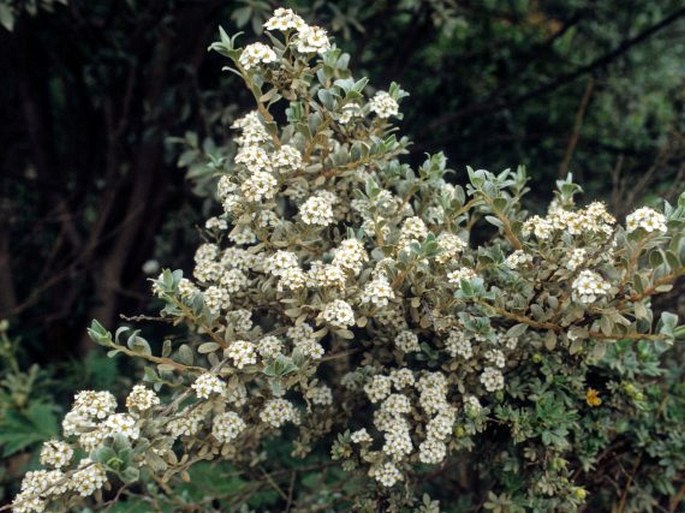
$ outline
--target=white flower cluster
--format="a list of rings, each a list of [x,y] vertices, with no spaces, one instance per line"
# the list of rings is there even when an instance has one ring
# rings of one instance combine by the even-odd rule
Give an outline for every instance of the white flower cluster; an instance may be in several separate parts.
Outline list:
[[[361,271],[364,265],[368,260],[368,255],[364,248],[363,243],[356,239],[344,239],[334,251],[333,264],[356,275]]]
[[[257,351],[263,358],[276,358],[282,352],[283,348],[283,343],[277,337],[273,336],[268,336],[259,340]]]
[[[371,379],[364,387],[364,390],[369,398],[370,401],[374,403],[378,402],[386,398],[391,392],[392,381],[389,376],[379,375],[374,375]]]
[[[156,393],[142,385],[138,384],[133,387],[126,400],[126,407],[133,412],[144,412],[151,408],[160,404],[160,400]]]
[[[15,498],[12,504],[12,510],[18,513],[41,513],[47,510],[49,501],[60,497],[68,492],[72,492],[82,497],[88,497],[104,486],[107,481],[106,474],[101,465],[94,463],[88,459],[84,459],[79,462],[78,470],[70,475],[65,474],[60,470],[41,470],[27,472],[22,482],[20,492]]]
[[[40,461],[42,465],[54,468],[59,469],[69,464],[73,456],[74,452],[70,445],[63,441],[53,440],[49,440],[43,444],[40,454]]]
[[[334,222],[335,218],[333,209],[333,205],[338,201],[333,193],[320,193],[307,199],[300,207],[300,217],[305,224],[325,227]]]
[[[104,424],[108,431],[109,436],[113,436],[117,434],[121,435],[130,440],[135,440],[139,438],[140,434],[140,430],[134,417],[127,414],[119,413],[111,415],[107,418]]]
[[[324,348],[318,343],[314,337],[314,330],[309,324],[303,323],[287,329],[286,335],[292,340],[295,347],[301,351],[306,356],[314,360],[320,359],[324,353]]]
[[[452,358],[459,356],[465,359],[470,359],[473,355],[473,348],[471,342],[467,337],[465,332],[461,330],[452,330],[449,334],[445,342],[445,349]]]
[[[249,70],[259,65],[260,63],[265,64],[273,63],[278,61],[278,57],[272,48],[262,43],[257,42],[249,45],[244,48],[240,56],[239,61],[245,70]]]
[[[166,427],[167,431],[175,438],[183,436],[193,436],[197,434],[201,428],[204,420],[204,414],[198,409],[187,408],[184,410],[179,411],[175,417],[169,421]]]
[[[386,275],[382,273],[378,273],[376,277],[365,286],[362,294],[361,303],[365,305],[369,303],[378,308],[382,308],[388,305],[390,300],[394,299],[395,295],[393,289],[391,288]]]
[[[400,230],[400,238],[397,246],[402,250],[406,248],[410,244],[414,242],[422,242],[428,234],[428,230],[423,220],[418,217],[415,216],[405,219]]]
[[[332,392],[331,388],[325,385],[320,385],[320,386],[309,388],[306,393],[305,396],[312,404],[320,406],[328,406],[332,404],[333,400]]]
[[[447,392],[448,388],[446,376],[440,372],[428,372],[422,376],[416,384],[416,388],[419,392],[419,402],[424,411],[428,414],[432,415],[449,408],[449,404],[447,400]]]
[[[444,265],[454,260],[466,249],[467,245],[460,237],[451,233],[443,232],[437,238],[438,245],[440,252],[436,257],[437,262]]]
[[[327,304],[321,314],[323,320],[335,328],[345,329],[355,325],[355,320],[354,311],[350,305],[344,300],[337,299]]]
[[[379,118],[386,119],[392,116],[397,116],[399,112],[399,106],[396,100],[393,99],[387,91],[379,91],[369,102],[369,107],[371,111],[375,113]]]
[[[86,497],[91,495],[104,486],[107,481],[106,473],[100,464],[95,463],[88,459],[82,459],[79,465],[79,469],[73,474],[71,479],[72,483],[72,487],[81,497]]]
[[[351,433],[350,438],[352,442],[358,444],[363,444],[370,443],[374,440],[369,434],[365,427],[355,431]]]
[[[226,384],[214,374],[208,372],[199,376],[191,386],[191,387],[195,392],[198,398],[203,399],[208,399],[212,394],[223,395],[226,393]]]
[[[419,458],[423,463],[430,464],[439,464],[445,459],[447,452],[447,447],[445,440],[452,434],[456,416],[456,408],[448,407],[436,415],[427,423],[426,430],[426,438],[419,446]]]
[[[212,434],[219,442],[224,443],[230,442],[239,436],[242,431],[247,427],[245,421],[235,412],[230,411],[219,414],[215,416],[212,425]]]
[[[379,483],[388,488],[394,486],[397,482],[402,480],[403,476],[397,467],[393,462],[388,461],[382,464],[371,467],[368,474],[371,477],[375,478]]]
[[[504,377],[502,373],[499,369],[492,367],[486,367],[481,375],[480,380],[483,385],[488,392],[494,392],[500,390],[504,388]]]
[[[302,168],[303,164],[302,155],[298,149],[288,144],[285,144],[274,154],[272,163],[273,167],[281,173],[286,173],[297,170]]]
[[[306,25],[304,20],[290,9],[284,8],[276,8],[271,18],[264,23],[264,28],[270,31],[277,30],[285,32],[292,29],[297,30],[303,29]]]
[[[516,269],[525,265],[533,261],[533,256],[521,250],[516,250],[505,259],[505,265],[512,269]]]
[[[584,248],[577,248],[572,251],[565,264],[566,268],[572,271],[574,271],[584,263],[587,257],[587,250]]]
[[[231,343],[225,352],[225,355],[233,360],[234,364],[237,369],[242,369],[247,365],[251,365],[257,363],[256,349],[254,344],[248,341],[239,340]]]
[[[104,419],[114,412],[117,406],[116,398],[110,392],[104,391],[82,391],[76,394],[72,410],[82,416],[100,420]]]
[[[279,8],[274,11],[273,16],[264,24],[264,28],[271,31],[276,30],[284,32],[291,30],[297,31],[294,41],[298,52],[305,54],[314,53],[325,54],[331,47],[330,42],[326,32],[323,28],[307,25],[302,18],[289,9],[283,8]]]
[[[641,207],[626,217],[626,228],[628,233],[632,233],[638,229],[642,229],[649,233],[657,232],[666,233],[667,231],[666,219],[664,215],[648,207]]]
[[[300,419],[298,411],[292,403],[285,399],[281,398],[275,398],[267,401],[259,414],[260,419],[264,422],[275,428],[279,428],[288,422],[298,424]]]
[[[459,286],[461,286],[461,280],[467,281],[471,280],[477,277],[476,273],[473,269],[466,267],[462,267],[448,273],[447,276],[449,283]]]
[[[305,54],[314,53],[325,54],[331,47],[330,42],[328,38],[326,30],[320,27],[312,26],[306,26],[299,30],[295,42],[298,52]]]
[[[609,293],[611,286],[598,274],[589,270],[584,270],[576,277],[572,284],[573,296],[579,303],[589,304],[593,303]]]
[[[582,209],[573,211],[562,208],[551,209],[548,215],[544,218],[536,215],[525,221],[521,232],[524,237],[528,237],[532,234],[540,241],[550,240],[557,233],[567,233],[573,236],[580,236],[588,234],[605,239],[613,233],[613,226],[616,222],[615,218],[608,213],[604,204],[599,202],[595,202]]]
[[[406,353],[417,352],[421,350],[418,337],[413,331],[407,330],[401,330],[396,336],[394,340],[396,346],[402,351]]]

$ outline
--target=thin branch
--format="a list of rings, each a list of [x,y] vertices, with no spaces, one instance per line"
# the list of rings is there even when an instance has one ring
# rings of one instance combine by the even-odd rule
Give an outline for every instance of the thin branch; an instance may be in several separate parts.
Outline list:
[[[564,156],[557,173],[558,178],[563,179],[567,174],[571,159],[578,142],[582,125],[588,105],[594,89],[594,78],[590,77],[589,79],[579,107],[575,117],[573,130],[569,139]]]

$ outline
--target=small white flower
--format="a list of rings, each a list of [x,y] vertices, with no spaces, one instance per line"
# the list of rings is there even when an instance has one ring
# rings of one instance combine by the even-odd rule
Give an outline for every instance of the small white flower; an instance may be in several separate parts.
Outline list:
[[[255,364],[257,361],[255,346],[250,341],[239,340],[231,343],[229,347],[225,351],[226,357],[231,358],[238,369],[242,369],[247,365]]]
[[[628,233],[632,233],[640,227],[649,233],[656,232],[667,233],[666,219],[664,215],[649,207],[641,207],[626,217],[626,228]]]
[[[372,112],[376,113],[379,118],[386,119],[392,116],[397,116],[399,112],[399,106],[396,100],[393,99],[387,91],[379,91],[369,102],[369,106]]]
[[[326,305],[321,315],[322,319],[333,327],[343,329],[349,328],[355,324],[354,312],[351,306],[344,300],[337,299]]]
[[[598,274],[592,271],[584,270],[580,274],[572,283],[573,297],[581,303],[588,304],[595,302],[602,296],[607,295],[610,289],[610,285]]]
[[[49,440],[44,443],[40,453],[40,460],[41,464],[47,466],[59,469],[69,464],[73,456],[74,452],[70,445],[63,441]]]
[[[504,388],[504,378],[502,374],[498,369],[491,367],[486,367],[481,375],[480,380],[483,385],[488,392],[494,392],[500,390]]]
[[[283,8],[276,8],[271,18],[265,22],[263,26],[266,30],[273,31],[273,30],[286,31],[291,29],[302,30],[306,25],[303,19],[298,15],[294,13],[291,9]]]
[[[154,391],[147,388],[143,385],[139,384],[133,387],[126,400],[126,407],[130,410],[134,410],[138,412],[146,411],[152,407],[160,404],[160,400]]]
[[[327,226],[335,221],[335,218],[333,210],[333,202],[331,202],[329,198],[322,195],[317,195],[309,198],[300,206],[300,216],[303,222],[308,225]]]
[[[505,259],[505,265],[511,269],[515,269],[532,262],[533,258],[530,254],[526,253],[522,250],[516,250]]]
[[[361,300],[362,304],[370,303],[379,308],[387,306],[390,300],[395,298],[394,292],[389,283],[385,274],[379,273],[375,278],[364,287]]]
[[[245,422],[236,412],[229,411],[220,414],[214,417],[212,428],[212,434],[220,443],[226,443],[235,439],[247,427]]]
[[[373,441],[372,437],[370,436],[365,428],[358,429],[360,430],[352,432],[350,437],[352,442],[359,444],[365,443],[369,443]]]
[[[364,387],[364,389],[371,402],[377,402],[383,400],[390,394],[392,382],[388,376],[378,375],[374,375],[371,379]]]
[[[448,273],[447,276],[449,283],[460,286],[462,280],[468,281],[473,279],[477,277],[477,275],[473,269],[466,267],[462,267]]]
[[[399,481],[403,479],[403,476],[394,463],[390,462],[387,462],[380,465],[373,466],[369,471],[369,476],[374,478],[385,487],[391,487]]]
[[[207,399],[213,394],[222,395],[226,393],[226,384],[220,379],[212,373],[204,373],[198,377],[191,387],[195,392],[198,398]]]
[[[113,436],[119,434],[131,440],[138,440],[140,433],[140,429],[136,424],[136,420],[131,415],[119,413],[120,414],[114,414],[107,418],[104,424],[107,430],[109,436]]]
[[[240,55],[239,60],[240,65],[246,70],[252,69],[261,63],[266,64],[275,62],[279,59],[273,49],[262,43],[256,42],[245,47]]]
[[[299,414],[294,406],[287,400],[280,398],[277,398],[267,401],[259,415],[260,419],[271,426],[276,428],[280,427],[287,422],[299,423]]]
[[[331,46],[326,30],[322,28],[314,26],[305,26],[300,28],[297,36],[295,39],[295,44],[298,52],[305,54],[312,53],[316,53],[323,54],[330,50]]]
[[[418,337],[413,331],[409,330],[403,330],[397,334],[394,341],[396,346],[402,351],[406,353],[413,352],[417,352],[421,350],[419,343]]]

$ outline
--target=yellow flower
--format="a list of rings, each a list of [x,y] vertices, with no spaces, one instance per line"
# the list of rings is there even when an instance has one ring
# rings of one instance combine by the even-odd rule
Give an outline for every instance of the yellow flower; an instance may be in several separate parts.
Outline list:
[[[596,407],[602,405],[602,400],[599,396],[599,392],[593,388],[589,388],[586,392],[586,401],[589,406]]]

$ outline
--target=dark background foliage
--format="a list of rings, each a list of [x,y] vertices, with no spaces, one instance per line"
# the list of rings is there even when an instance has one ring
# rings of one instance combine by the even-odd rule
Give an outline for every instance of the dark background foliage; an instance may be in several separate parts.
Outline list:
[[[182,148],[169,137],[185,138],[199,152],[209,153],[230,135],[227,125],[233,115],[251,107],[239,83],[220,71],[222,60],[206,51],[221,23],[230,32],[244,30],[251,39],[276,2],[256,0],[76,0],[32,13],[24,1],[0,0],[0,22],[9,27],[7,13],[14,12],[12,30],[0,29],[0,319],[8,319],[19,342],[2,350],[19,368],[33,361],[49,367],[61,381],[42,385],[62,393],[66,403],[70,389],[90,382],[112,387],[118,373],[94,352],[84,326],[94,317],[110,328],[119,321],[118,314],[144,312],[149,302],[143,264],[152,258],[169,267],[185,267],[199,236],[194,229],[208,205],[191,190],[177,161]],[[405,104],[403,129],[415,141],[410,159],[422,161],[424,152],[445,151],[460,183],[467,164],[494,170],[525,164],[532,176],[531,211],[550,198],[553,181],[571,170],[592,198],[604,199],[622,217],[637,204],[676,196],[685,185],[685,95],[685,7],[678,0],[563,0],[400,0],[287,1],[310,21],[330,28],[338,45],[350,53],[357,75],[368,75],[378,88],[398,80],[412,95]],[[680,299],[674,294],[668,299],[673,307]]]

